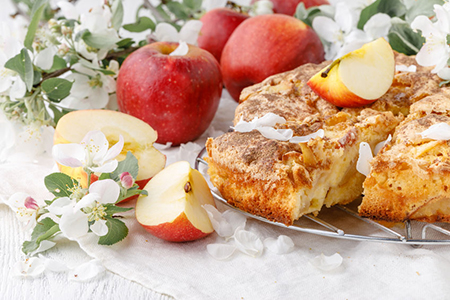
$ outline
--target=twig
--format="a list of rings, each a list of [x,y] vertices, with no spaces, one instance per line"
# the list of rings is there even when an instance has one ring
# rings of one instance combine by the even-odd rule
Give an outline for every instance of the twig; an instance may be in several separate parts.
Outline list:
[[[156,19],[157,21],[162,22],[166,20],[161,16],[161,15],[157,9],[151,4],[149,0],[144,0],[143,6],[151,11],[151,12]]]

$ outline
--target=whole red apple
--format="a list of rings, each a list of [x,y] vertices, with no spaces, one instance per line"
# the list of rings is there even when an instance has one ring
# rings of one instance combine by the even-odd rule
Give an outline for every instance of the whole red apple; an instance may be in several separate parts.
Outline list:
[[[254,16],[246,20],[238,26],[229,39],[222,54],[221,65],[224,83],[231,96],[237,101],[243,88],[260,82],[272,75],[290,70],[306,63],[321,63],[324,59],[324,51],[322,43],[313,29],[294,17],[280,14]]]
[[[121,67],[117,81],[117,97],[119,110],[143,120],[158,132],[157,143],[163,143],[172,142],[173,146],[191,141],[200,136],[209,126],[217,110],[223,87],[219,63],[208,51],[189,45],[189,50],[187,54],[182,56],[176,55],[172,56],[168,55],[178,47],[178,43],[166,42],[157,42],[145,46],[134,52],[126,58]]]
[[[249,16],[238,12],[228,8],[217,8],[209,11],[199,19],[203,24],[197,41],[199,47],[208,51],[220,62],[221,55],[224,47],[229,38],[236,27],[249,17]]]
[[[293,16],[299,3],[304,3],[305,7],[306,8],[323,5],[329,4],[330,3],[326,0],[270,0],[273,4],[273,9],[274,13],[286,14],[287,15]],[[251,4],[257,1],[259,0],[252,0]]]

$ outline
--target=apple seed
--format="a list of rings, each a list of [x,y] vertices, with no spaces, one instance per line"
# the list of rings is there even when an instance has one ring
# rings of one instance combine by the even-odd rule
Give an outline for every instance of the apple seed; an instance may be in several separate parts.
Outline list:
[[[189,181],[185,184],[184,189],[186,193],[189,193],[192,189],[190,182]]]

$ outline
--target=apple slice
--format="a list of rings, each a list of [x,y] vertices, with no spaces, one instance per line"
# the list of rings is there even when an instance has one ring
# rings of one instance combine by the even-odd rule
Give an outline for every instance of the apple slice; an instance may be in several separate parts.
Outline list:
[[[124,139],[124,146],[122,152],[117,158],[119,161],[125,159],[127,151],[131,151],[138,160],[139,170],[136,180],[136,182],[142,189],[150,179],[152,177],[165,167],[166,157],[152,146],[157,138],[157,132],[148,124],[132,116],[119,112],[108,110],[81,110],[68,113],[59,120],[55,129],[54,144],[73,143],[79,143],[89,131],[96,130],[102,131],[105,135],[110,145],[114,145],[119,139],[119,135],[122,135]],[[87,186],[87,174],[80,168],[74,168],[58,165],[60,171],[78,180],[84,188]],[[92,179],[96,180],[97,176],[93,175]]]
[[[208,204],[215,206],[214,200],[210,190],[206,182],[201,173],[194,169],[192,169],[187,161],[180,161],[170,165],[153,177],[148,183],[144,189],[148,191],[148,196],[141,195],[138,199],[136,205],[136,217],[138,222],[149,232],[155,236],[164,240],[175,242],[181,242],[197,240],[206,236],[213,232],[214,230],[206,211],[201,205]]]
[[[339,107],[357,107],[366,105],[375,101],[386,93],[390,87],[394,78],[395,68],[395,63],[393,51],[388,42],[384,38],[380,38],[372,42],[366,44],[362,47],[337,59],[331,64],[312,77],[307,83],[315,93],[327,101]]]

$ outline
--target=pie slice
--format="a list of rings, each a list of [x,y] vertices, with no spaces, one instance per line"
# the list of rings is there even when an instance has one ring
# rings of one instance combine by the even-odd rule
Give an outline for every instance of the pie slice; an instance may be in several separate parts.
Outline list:
[[[438,140],[422,137],[421,133],[433,126],[442,123],[450,125],[450,98],[443,93],[429,96],[413,104],[410,109],[410,114],[396,129],[392,141],[384,147],[371,163],[371,171],[364,183],[364,197],[359,209],[359,214],[373,219],[397,222],[408,220],[416,220],[430,222],[450,222],[450,140]]]

